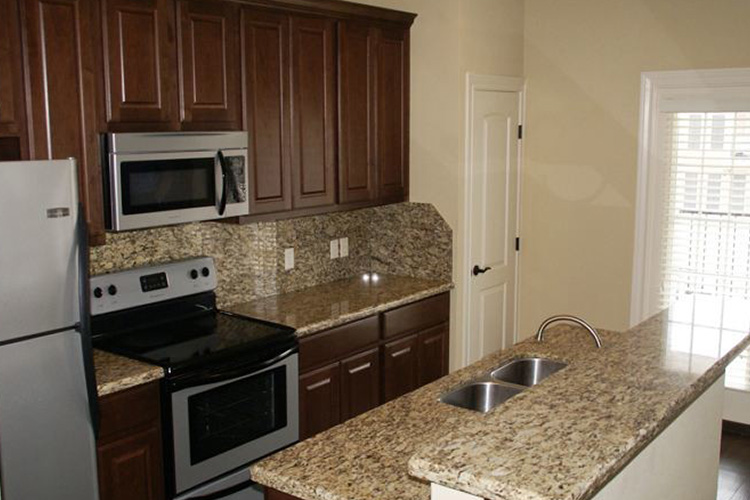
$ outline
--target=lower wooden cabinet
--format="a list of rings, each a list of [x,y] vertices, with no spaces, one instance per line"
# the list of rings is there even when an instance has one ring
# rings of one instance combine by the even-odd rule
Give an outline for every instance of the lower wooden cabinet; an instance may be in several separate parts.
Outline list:
[[[379,350],[375,348],[348,358],[341,362],[342,383],[341,414],[342,421],[355,417],[372,409],[379,405],[379,387],[380,373]]]
[[[414,390],[443,376],[448,373],[449,319],[449,297],[446,293],[306,337],[300,343],[300,439],[305,439]]]
[[[300,439],[305,439],[340,423],[340,363],[336,363],[300,376]]]
[[[160,412],[159,385],[155,382],[116,393],[100,398],[101,421],[99,439],[97,443],[98,475],[101,500],[160,500],[164,498],[164,482]]]
[[[386,344],[384,348],[384,401],[387,402],[399,397],[419,387],[418,345],[418,337],[414,335],[401,340]]]
[[[436,380],[448,373],[449,359],[449,327],[448,322],[431,328],[420,333],[418,339],[418,369],[419,385],[425,385]]]

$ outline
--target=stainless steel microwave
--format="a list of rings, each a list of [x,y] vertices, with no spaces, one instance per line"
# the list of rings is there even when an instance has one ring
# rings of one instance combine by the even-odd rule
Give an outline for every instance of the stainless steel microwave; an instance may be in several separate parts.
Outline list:
[[[107,230],[122,231],[247,215],[249,211],[247,187],[248,173],[247,160],[248,134],[243,132],[170,132],[166,133],[114,133],[103,136],[105,216]]]

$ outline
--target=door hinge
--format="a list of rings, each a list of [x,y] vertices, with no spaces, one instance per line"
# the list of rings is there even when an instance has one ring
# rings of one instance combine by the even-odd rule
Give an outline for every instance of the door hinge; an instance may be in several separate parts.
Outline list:
[[[523,139],[523,125],[519,125],[518,128],[518,139]]]
[[[520,252],[520,237],[516,237],[515,242],[515,248],[516,252]]]

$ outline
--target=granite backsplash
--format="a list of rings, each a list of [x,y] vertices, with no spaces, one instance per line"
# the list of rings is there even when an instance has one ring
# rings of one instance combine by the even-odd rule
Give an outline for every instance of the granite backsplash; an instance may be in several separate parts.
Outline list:
[[[282,293],[289,292],[369,272],[374,272],[448,281],[452,274],[452,230],[432,205],[419,203],[396,204],[274,222],[239,225],[209,222],[131,232],[107,234],[107,245],[91,248],[91,274],[101,274],[146,265],[203,255],[212,256],[216,262],[219,279],[217,295],[221,307]],[[330,240],[343,237],[349,238],[349,257],[329,259]],[[284,271],[284,248],[295,248],[295,268],[289,271]]]

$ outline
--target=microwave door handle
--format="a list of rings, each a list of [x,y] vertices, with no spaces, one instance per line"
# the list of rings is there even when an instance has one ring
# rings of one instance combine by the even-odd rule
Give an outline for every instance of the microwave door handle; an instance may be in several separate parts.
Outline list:
[[[218,215],[223,216],[226,210],[227,201],[228,181],[228,169],[224,155],[220,149],[217,153],[219,164],[221,168],[222,182],[222,192],[218,209]]]

